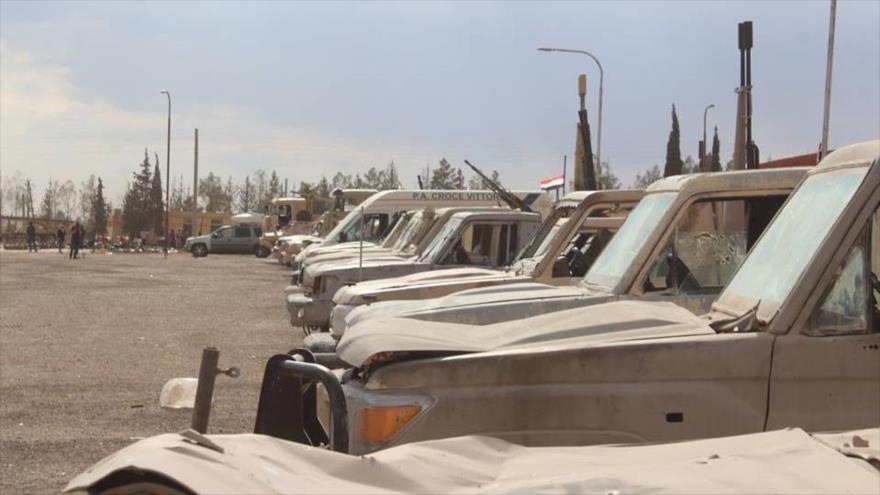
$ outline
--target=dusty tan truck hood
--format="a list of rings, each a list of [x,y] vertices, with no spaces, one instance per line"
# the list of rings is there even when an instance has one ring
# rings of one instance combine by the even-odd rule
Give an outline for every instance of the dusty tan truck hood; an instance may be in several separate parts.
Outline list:
[[[590,345],[636,339],[712,334],[716,333],[703,320],[682,307],[666,302],[618,301],[540,315],[529,318],[481,326],[464,324],[414,320],[403,318],[370,318],[347,330],[337,346],[338,357],[357,368],[375,356],[406,352],[448,354],[510,350],[521,348],[566,345]]]
[[[445,286],[466,285],[472,283],[476,285],[480,282],[520,278],[526,281],[531,279],[524,277],[518,277],[510,272],[480,268],[466,267],[432,270],[399,277],[368,281],[345,287],[337,291],[333,301],[337,304],[353,304],[356,300],[359,304],[363,295],[374,295],[380,298],[383,293],[404,290],[425,290],[429,295],[431,288]]]
[[[309,276],[313,278],[318,276],[333,275],[342,272],[348,272],[362,267],[363,269],[394,265],[411,265],[415,263],[412,258],[407,258],[390,254],[376,254],[378,255],[365,257],[362,262],[359,258],[353,259],[346,259],[313,264],[307,270]]]
[[[84,490],[117,471],[157,472],[197,493],[273,494],[278,493],[452,493],[456,494],[525,493],[667,494],[672,493],[728,494],[777,493],[820,494],[831,493],[877,493],[880,477],[877,470],[844,454],[797,428],[740,436],[651,445],[567,447],[524,447],[489,437],[472,436],[406,444],[365,456],[352,456],[261,435],[211,435],[203,438],[217,448],[198,445],[178,434],[166,434],[140,441],[106,458],[70,482],[64,491]],[[876,453],[880,430],[874,429],[849,432],[848,436],[864,439]]]
[[[373,246],[365,246],[363,251],[357,250],[343,250],[332,252],[314,254],[304,259],[302,265],[308,267],[320,263],[343,260],[358,259],[362,253],[364,257],[370,257],[390,255],[394,252],[390,249]]]

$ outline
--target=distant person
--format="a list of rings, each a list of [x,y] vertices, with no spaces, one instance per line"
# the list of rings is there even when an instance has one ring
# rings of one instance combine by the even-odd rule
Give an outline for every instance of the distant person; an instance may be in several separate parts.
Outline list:
[[[28,252],[37,252],[36,237],[36,230],[32,222],[29,223],[26,229],[27,238]]]
[[[82,240],[83,236],[83,232],[82,227],[79,222],[76,222],[72,228],[70,242],[69,259],[78,259],[79,250]]]
[[[56,237],[58,246],[58,252],[63,254],[63,250],[66,233],[63,227],[59,227],[56,233]]]

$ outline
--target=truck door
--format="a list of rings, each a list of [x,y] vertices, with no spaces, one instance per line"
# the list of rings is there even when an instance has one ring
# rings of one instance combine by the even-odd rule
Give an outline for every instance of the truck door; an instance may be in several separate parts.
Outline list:
[[[211,252],[216,253],[227,253],[231,252],[232,237],[233,231],[232,227],[224,227],[217,230],[212,233],[211,248]]]
[[[241,253],[251,253],[253,250],[253,242],[251,234],[251,228],[248,226],[242,226],[240,225],[233,228],[233,234],[230,243],[230,252]]]
[[[880,421],[880,310],[877,278],[880,273],[880,214],[876,212],[837,270],[833,279],[827,282],[820,302],[812,309],[807,323],[778,338],[774,346],[767,429],[795,426],[814,431],[876,427]]]
[[[477,266],[492,267],[493,243],[498,237],[496,230],[500,225],[487,222],[481,222],[475,221],[462,227],[455,239],[451,241],[439,263],[441,265]]]

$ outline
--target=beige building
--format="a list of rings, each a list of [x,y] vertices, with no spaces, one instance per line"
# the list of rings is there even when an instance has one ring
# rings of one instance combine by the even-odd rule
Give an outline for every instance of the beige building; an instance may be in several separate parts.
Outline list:
[[[170,230],[176,233],[181,232],[186,237],[194,235],[203,235],[231,222],[232,212],[218,212],[214,213],[206,212],[199,212],[195,213],[195,222],[193,222],[193,211],[171,210],[169,213],[169,219],[168,224]],[[108,229],[112,239],[124,234],[122,222],[122,211],[118,208],[114,210],[108,223]]]

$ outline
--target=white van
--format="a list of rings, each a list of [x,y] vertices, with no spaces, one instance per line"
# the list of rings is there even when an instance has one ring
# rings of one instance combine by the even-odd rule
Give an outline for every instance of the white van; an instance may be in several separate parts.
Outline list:
[[[374,194],[353,210],[326,235],[322,243],[313,243],[308,246],[328,246],[343,242],[350,242],[363,240],[365,245],[381,240],[393,227],[400,216],[407,211],[422,210],[428,207],[479,206],[507,206],[498,195],[491,191],[483,190],[386,190]],[[511,191],[514,195],[533,211],[544,217],[552,211],[552,203],[548,195],[541,191]],[[288,246],[295,252],[301,251],[302,247]]]

